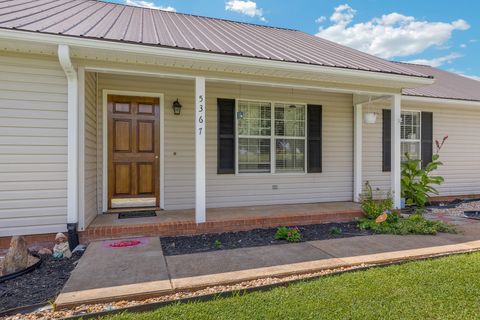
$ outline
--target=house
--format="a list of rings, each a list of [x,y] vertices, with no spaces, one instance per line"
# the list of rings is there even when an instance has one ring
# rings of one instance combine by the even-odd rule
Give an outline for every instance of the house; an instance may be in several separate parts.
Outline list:
[[[396,207],[400,206],[400,167],[402,151],[408,150],[427,162],[433,152],[433,141],[448,134],[449,140],[442,153],[444,184],[439,188],[442,196],[480,194],[480,82],[429,67],[387,61],[296,30],[284,29],[89,0],[10,0],[0,2],[0,237],[22,234],[38,235],[77,229],[83,233],[96,220],[122,208],[156,208],[172,214],[190,212],[192,223],[206,225],[207,209],[235,207],[239,215],[249,216],[250,212],[242,207],[328,203],[330,207],[355,205],[366,179],[375,187],[392,191]],[[378,114],[375,123],[363,123],[366,112]]]

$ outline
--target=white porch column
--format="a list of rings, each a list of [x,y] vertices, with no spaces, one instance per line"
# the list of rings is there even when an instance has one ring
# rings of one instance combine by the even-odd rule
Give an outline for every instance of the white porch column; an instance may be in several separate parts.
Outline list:
[[[400,141],[401,137],[400,133],[401,123],[401,94],[396,94],[392,96],[391,111],[391,187],[394,204],[394,208],[400,208],[401,190],[401,143]]]
[[[353,196],[354,202],[360,202],[360,195],[362,192],[363,179],[362,176],[362,145],[363,115],[363,104],[356,104],[354,107],[354,187],[353,185],[354,192]]]
[[[205,162],[205,125],[206,121],[205,114],[205,77],[196,77],[195,80],[195,217],[196,223],[202,223],[206,221],[206,185]]]
[[[76,70],[72,64],[68,45],[59,45],[58,50],[58,55],[59,61],[65,73],[67,80],[67,92],[68,96],[67,100],[68,108],[67,122],[68,130],[67,136],[68,141],[67,154],[68,159],[67,172],[67,224],[78,224],[78,80]]]

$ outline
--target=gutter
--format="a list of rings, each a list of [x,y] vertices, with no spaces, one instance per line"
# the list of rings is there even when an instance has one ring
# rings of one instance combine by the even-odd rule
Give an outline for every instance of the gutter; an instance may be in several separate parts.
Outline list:
[[[449,98],[429,97],[425,96],[420,96],[406,95],[402,94],[402,101],[420,102],[440,104],[443,105],[451,106],[456,105],[468,107],[480,107],[480,101],[468,100],[457,99]]]
[[[70,249],[75,248],[78,244],[78,235],[77,233],[78,221],[78,139],[78,82],[77,73],[71,61],[70,54],[70,50],[69,45],[61,44],[58,47],[58,58],[61,66],[65,73],[67,79],[68,101],[68,148],[67,189],[67,226]]]
[[[244,57],[232,55],[216,53],[196,51],[185,49],[178,49],[149,45],[129,43],[117,41],[102,40],[79,37],[40,33],[31,31],[24,31],[5,29],[0,29],[0,38],[11,40],[35,42],[43,44],[49,44],[56,45],[63,44],[78,48],[108,50],[133,54],[143,54],[155,56],[162,58],[183,59],[190,62],[211,63],[223,63],[227,65],[234,65],[248,67],[254,67],[284,71],[306,73],[317,73],[333,77],[347,77],[355,79],[358,81],[367,80],[374,80],[382,82],[390,81],[408,84],[409,85],[404,87],[415,87],[433,84],[435,79],[427,76],[403,75],[392,73],[362,70],[354,70],[345,68],[324,66],[291,62],[271,60],[251,57]]]

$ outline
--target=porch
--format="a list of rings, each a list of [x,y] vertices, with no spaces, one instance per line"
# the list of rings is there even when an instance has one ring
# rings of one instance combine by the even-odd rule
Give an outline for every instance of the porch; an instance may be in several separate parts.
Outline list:
[[[400,95],[390,88],[386,91],[328,83],[262,81],[235,77],[216,77],[205,71],[205,76],[165,73],[160,67],[151,67],[148,72],[141,68],[106,68],[99,63],[78,68],[78,132],[73,125],[68,131],[78,143],[72,155],[78,151],[78,171],[69,166],[73,178],[68,178],[72,200],[67,223],[77,224],[84,240],[121,236],[150,235],[175,235],[239,230],[266,227],[351,220],[361,215],[358,203],[364,180],[362,172],[363,144],[363,106],[375,100],[384,100],[392,110],[392,171],[385,180],[388,189],[393,191],[395,205],[399,203],[399,169],[399,138]],[[148,201],[148,208],[157,210],[158,217],[120,220],[111,211],[122,206],[112,206],[120,200],[129,203],[134,198]]]
[[[300,225],[333,222],[346,222],[362,216],[359,204],[352,202],[325,202],[323,203],[276,205],[255,206],[220,208],[210,208],[206,210],[206,222],[201,224],[195,223],[195,209],[179,210],[156,210],[156,217],[150,217],[119,219],[117,213],[113,213],[98,215],[86,230],[81,233],[82,242],[86,242],[99,239],[116,238],[132,236],[174,236],[234,231],[281,226]]]

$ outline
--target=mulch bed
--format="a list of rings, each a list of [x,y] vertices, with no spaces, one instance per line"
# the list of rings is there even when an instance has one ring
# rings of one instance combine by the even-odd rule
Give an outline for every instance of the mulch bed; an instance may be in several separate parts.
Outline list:
[[[275,234],[278,228],[268,228],[266,229],[256,229],[247,231],[233,232],[229,232],[217,234],[206,234],[191,236],[165,237],[160,238],[164,255],[168,256],[204,252],[270,245],[276,245],[288,243],[286,240],[275,240]],[[356,222],[348,222],[346,223],[331,223],[297,226],[301,233],[302,241],[324,240],[329,239],[343,238],[368,235],[372,234],[371,232],[359,229]],[[334,234],[329,231],[334,227],[341,230],[341,234]],[[216,242],[222,245],[215,245]]]
[[[69,277],[71,272],[75,267],[75,262],[81,257],[81,253],[74,253],[71,259],[67,259],[57,260],[53,259],[51,255],[46,255],[42,256],[43,260],[40,267],[31,272],[13,279],[0,283],[0,311],[41,303],[47,303],[58,295]]]

